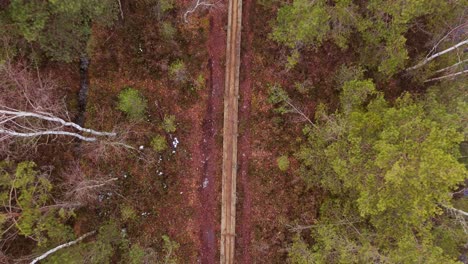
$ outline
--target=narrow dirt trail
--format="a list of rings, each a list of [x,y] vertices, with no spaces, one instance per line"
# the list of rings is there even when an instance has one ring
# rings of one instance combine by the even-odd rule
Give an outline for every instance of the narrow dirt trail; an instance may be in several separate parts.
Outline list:
[[[249,161],[251,157],[251,133],[250,124],[252,93],[252,85],[251,74],[253,55],[252,47],[253,39],[253,33],[250,22],[250,18],[252,5],[252,0],[243,0],[243,7],[242,34],[244,34],[242,46],[240,80],[240,95],[241,99],[239,113],[239,123],[241,128],[239,138],[239,170],[238,174],[239,178],[239,185],[238,192],[242,198],[239,202],[238,216],[237,225],[236,257],[237,263],[243,263],[248,264],[252,263],[251,254],[251,229],[252,201],[249,183]]]
[[[234,263],[235,231],[236,209],[235,210],[236,200],[237,156],[238,117],[239,78],[240,54],[241,34],[242,0],[229,0],[228,25],[227,41],[226,52],[226,76],[224,100],[224,118],[223,141],[222,189],[221,228],[221,238],[220,263]]]
[[[208,38],[207,46],[209,53],[209,59],[208,63],[209,77],[207,81],[207,87],[206,110],[202,125],[202,136],[198,151],[201,153],[196,161],[200,167],[201,172],[199,197],[200,205],[199,216],[201,249],[199,261],[202,263],[211,264],[217,263],[217,251],[218,245],[216,234],[219,229],[218,217],[219,185],[220,181],[219,177],[220,173],[220,152],[216,140],[221,123],[222,100],[224,79],[223,68],[223,60],[225,52],[225,33],[223,29],[225,12],[213,9],[210,13],[210,30]]]

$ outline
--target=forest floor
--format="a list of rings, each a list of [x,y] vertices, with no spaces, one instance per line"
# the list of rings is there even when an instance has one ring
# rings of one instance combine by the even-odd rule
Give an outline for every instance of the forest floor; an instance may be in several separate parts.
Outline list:
[[[147,252],[164,258],[166,236],[179,245],[170,253],[178,258],[175,263],[218,263],[222,253],[223,234],[228,235],[230,243],[235,242],[233,257],[236,263],[288,263],[288,251],[295,237],[299,236],[310,243],[313,239],[309,228],[296,228],[317,224],[322,198],[321,190],[306,184],[296,156],[304,142],[304,119],[293,113],[279,114],[269,100],[271,86],[279,86],[286,91],[292,103],[313,121],[318,104],[324,103],[332,113],[337,106],[339,92],[336,77],[342,65],[352,66],[354,51],[344,51],[326,41],[320,48],[301,47],[301,56],[296,67],[286,68],[291,51],[270,38],[280,1],[256,0],[213,0],[214,6],[199,8],[189,16],[188,24],[182,17],[194,4],[195,0],[174,0],[164,12],[158,5],[164,1],[122,1],[123,16],[110,28],[94,27],[89,44],[89,94],[84,127],[105,131],[116,131],[125,143],[134,147],[136,151],[83,151],[83,155],[77,154],[65,144],[42,144],[34,160],[39,164],[53,167],[52,179],[57,183],[65,182],[69,168],[79,167],[82,178],[118,177],[113,189],[103,191],[93,205],[78,210],[76,219],[69,220],[77,235],[100,228],[104,223],[116,221],[131,245],[138,245]],[[230,65],[227,57],[228,3],[242,2],[242,36],[238,87],[229,94],[230,103],[225,110],[223,100],[229,90],[226,84],[239,62]],[[79,65],[45,61],[45,71],[60,79],[61,92],[67,94],[66,102],[71,115],[78,110]],[[144,117],[133,121],[118,109],[119,94],[129,87],[139,91],[147,104]],[[386,95],[395,99],[405,86],[394,81],[388,85]],[[166,138],[167,150],[160,151],[151,144],[157,136]],[[175,117],[176,131],[168,132],[163,126],[165,117]],[[221,222],[234,216],[234,232],[224,232]],[[278,157],[287,157],[289,167],[285,170],[279,170]],[[83,143],[81,147],[91,149],[97,145]],[[224,199],[224,185],[231,187],[226,190],[230,197]],[[236,175],[231,178],[224,183],[224,174]],[[221,204],[231,208],[225,215]],[[226,120],[231,122],[226,129]]]
[[[208,59],[209,75],[207,85],[208,91],[208,97],[206,103],[206,111],[202,126],[202,137],[198,145],[199,150],[195,150],[196,155],[195,162],[201,165],[201,186],[199,195],[200,199],[200,207],[199,216],[201,247],[201,263],[217,263],[217,253],[219,246],[217,239],[217,233],[219,233],[219,205],[220,163],[220,146],[216,141],[216,137],[221,129],[221,120],[217,117],[222,112],[224,84],[224,70],[223,63],[225,52],[225,33],[223,29],[224,23],[225,11],[221,9],[213,9],[210,13],[210,26],[207,44],[209,60]]]
[[[252,227],[251,223],[252,195],[249,184],[250,178],[249,171],[249,161],[251,157],[251,130],[247,129],[239,135],[238,148],[238,163],[239,167],[238,174],[238,192],[242,194],[242,200],[236,210],[240,212],[235,214],[238,216],[236,223],[237,236],[236,234],[236,251],[235,258],[238,263],[252,263],[251,256],[251,247]],[[243,44],[243,49],[241,53],[241,60],[240,85],[239,90],[240,100],[239,119],[244,126],[251,127],[252,125],[250,118],[251,116],[252,92],[252,81],[251,77],[253,54],[252,47],[253,37],[253,33],[250,22],[250,18],[252,5],[252,0],[245,0],[243,3],[242,28],[243,34],[242,38]]]
[[[190,23],[180,22],[183,9],[170,14],[163,22],[170,22],[177,29],[173,39],[169,40],[162,36],[162,22],[149,14],[150,10],[139,7],[132,1],[124,1],[125,19],[112,30],[97,29],[93,43],[95,52],[91,57],[89,98],[86,121],[88,127],[103,130],[130,126],[129,143],[136,146],[145,145],[144,153],[149,157],[162,158],[161,164],[146,165],[140,158],[130,154],[119,160],[112,160],[106,165],[84,161],[89,166],[90,174],[95,167],[119,177],[122,198],[116,198],[108,211],[100,216],[91,213],[83,217],[87,222],[83,224],[84,228],[105,219],[105,215],[119,215],[120,204],[129,204],[137,213],[137,219],[126,224],[130,240],[146,248],[161,250],[161,235],[167,235],[181,245],[177,253],[181,263],[219,263],[222,158],[223,100],[226,44],[227,4],[223,3],[190,17]],[[298,165],[293,156],[299,144],[304,123],[292,116],[280,116],[272,111],[273,107],[268,101],[268,84],[279,83],[290,93],[292,99],[311,117],[318,102],[327,102],[335,100],[329,75],[335,71],[340,59],[332,49],[306,53],[301,71],[285,72],[286,52],[269,39],[270,25],[264,22],[273,20],[277,10],[257,1],[243,0],[243,14],[240,80],[238,163],[238,177],[235,263],[285,263],[287,255],[287,249],[296,233],[290,231],[289,225],[300,224],[307,225],[313,223],[317,213],[317,195],[305,186],[298,175]],[[139,89],[148,100],[148,121],[131,123],[116,108],[117,94],[128,86]],[[177,131],[173,134],[180,142],[175,153],[170,151],[156,155],[149,146],[152,136],[162,133],[160,114],[176,116]],[[179,60],[185,62],[189,78],[204,76],[203,88],[196,90],[170,79],[169,68],[172,62]],[[294,90],[294,83],[309,80],[322,92],[303,95]],[[287,155],[291,162],[290,170],[281,173],[275,161],[280,155]],[[74,76],[78,73],[76,65],[67,71],[57,70]],[[72,78],[64,85],[76,87],[76,78]],[[184,1],[180,8],[190,7],[190,1]]]

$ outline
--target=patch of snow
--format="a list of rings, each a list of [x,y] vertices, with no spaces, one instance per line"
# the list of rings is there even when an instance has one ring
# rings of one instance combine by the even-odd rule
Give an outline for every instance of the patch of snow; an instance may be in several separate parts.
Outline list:
[[[144,212],[140,214],[142,215],[140,216],[147,216],[151,214],[148,212]]]
[[[209,182],[208,178],[205,178],[202,184],[202,187],[203,189],[207,187],[209,183]]]
[[[173,154],[177,152],[175,150],[180,142],[179,141],[176,136],[175,138],[174,136],[173,142],[172,140],[172,144],[174,149],[172,152]]]

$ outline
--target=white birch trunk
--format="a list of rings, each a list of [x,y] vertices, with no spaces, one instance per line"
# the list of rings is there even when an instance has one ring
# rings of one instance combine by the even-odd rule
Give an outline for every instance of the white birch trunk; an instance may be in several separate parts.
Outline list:
[[[440,56],[449,52],[462,46],[466,44],[468,44],[468,39],[458,43],[455,45],[447,49],[437,53],[423,60],[423,61],[416,65],[407,69],[407,71],[414,70],[423,66],[429,62]]]
[[[34,259],[31,263],[32,264],[34,264],[41,260],[45,259],[47,257],[51,254],[52,254],[61,249],[72,246],[73,245],[78,243],[84,239],[96,233],[96,231],[92,231],[83,235],[77,239],[64,244],[58,246],[46,252],[40,256]]]

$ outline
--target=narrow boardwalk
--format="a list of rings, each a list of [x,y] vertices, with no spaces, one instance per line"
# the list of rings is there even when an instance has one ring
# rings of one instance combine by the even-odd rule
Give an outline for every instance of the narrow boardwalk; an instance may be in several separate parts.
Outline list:
[[[241,40],[241,32],[242,0],[229,0],[228,26],[227,39],[226,62],[226,75],[224,101],[224,119],[223,142],[222,190],[221,231],[221,238],[220,261],[223,264],[234,263],[235,229],[236,205],[236,187],[237,165],[237,146],[238,124],[238,107],[239,85],[240,48]]]

